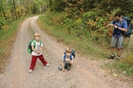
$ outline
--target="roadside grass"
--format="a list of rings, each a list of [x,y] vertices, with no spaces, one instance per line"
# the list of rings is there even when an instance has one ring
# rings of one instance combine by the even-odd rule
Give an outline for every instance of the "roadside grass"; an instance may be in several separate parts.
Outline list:
[[[111,38],[106,38],[100,34],[94,33],[96,32],[90,31],[92,32],[86,35],[88,36],[80,35],[82,36],[77,36],[76,33],[80,30],[76,30],[72,28],[71,27],[71,32],[67,29],[69,28],[65,26],[57,25],[50,17],[50,16],[48,17],[44,15],[40,16],[37,22],[39,26],[40,24],[41,29],[45,30],[49,35],[53,36],[58,40],[56,41],[61,42],[69,46],[70,47],[74,48],[76,52],[82,54],[80,55],[87,57],[85,58],[94,59],[106,59],[107,56],[111,53],[110,44]],[[124,43],[125,50],[124,48],[124,53],[122,57],[122,60],[118,62],[115,61],[110,63],[105,64],[105,68],[106,67],[110,69],[117,69],[119,73],[124,73],[128,75],[132,75],[133,73],[133,59],[133,54],[128,55],[130,54],[132,50],[133,51],[132,45],[131,44],[129,48],[126,43],[125,45]]]
[[[18,23],[19,23],[24,19],[21,19],[14,21],[11,23],[10,23],[9,27],[4,29],[0,30],[0,41],[1,39],[0,44],[0,73],[3,73],[7,63],[8,63],[8,60],[10,56],[12,47],[14,42],[16,38],[18,26],[19,26]]]
[[[129,79],[133,84],[133,50],[132,45],[133,47],[132,41],[129,42],[125,41],[124,44],[124,50],[122,52],[122,56],[120,60],[118,61],[119,60],[114,60],[107,63],[102,66],[102,68],[107,69],[105,70],[110,69],[110,73],[114,74],[114,73],[118,75],[116,76],[123,74],[123,75],[128,77],[128,81]]]
[[[105,71],[106,73],[111,75],[117,78],[122,81],[127,81],[131,83],[133,83],[133,66],[128,63],[119,61],[115,61],[113,62],[104,64],[104,66],[102,67]]]
[[[53,24],[51,25],[49,21],[51,21],[43,16],[40,16],[40,17],[37,22],[38,24],[41,28],[42,29],[46,31],[49,35],[53,36],[58,40],[56,41],[61,42],[67,45],[72,48],[74,48],[77,53],[79,53],[84,56],[90,56],[94,55],[95,57],[96,58],[92,58],[90,59],[101,58],[105,58],[107,54],[107,52],[104,52],[103,53],[103,49],[106,51],[107,51],[107,49],[105,49],[109,47],[102,48],[102,49],[100,48],[101,46],[102,45],[95,42],[95,39],[96,37],[91,37],[93,36],[92,35],[77,37],[76,33],[77,31],[73,29],[71,29],[71,33],[69,33],[69,30],[68,32],[67,27],[64,27],[62,28],[58,26],[54,26]],[[99,41],[103,42],[102,37],[104,37],[104,36],[102,36],[101,35],[101,40],[98,41],[100,42],[99,43],[101,42]],[[105,44],[103,44],[102,47],[104,47]],[[97,37],[98,39],[99,38],[100,39],[100,37]],[[49,24],[46,23],[48,22]]]

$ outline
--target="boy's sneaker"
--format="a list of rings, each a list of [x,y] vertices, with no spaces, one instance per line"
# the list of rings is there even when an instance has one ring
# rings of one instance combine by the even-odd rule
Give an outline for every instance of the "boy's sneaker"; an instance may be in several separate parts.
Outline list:
[[[116,57],[114,56],[116,55],[112,54],[108,57],[106,58],[109,59],[114,59]]]
[[[34,70],[32,70],[30,68],[29,73],[30,73]]]
[[[116,60],[119,60],[120,58],[120,56],[117,56]]]
[[[48,67],[51,65],[48,63],[45,65]]]

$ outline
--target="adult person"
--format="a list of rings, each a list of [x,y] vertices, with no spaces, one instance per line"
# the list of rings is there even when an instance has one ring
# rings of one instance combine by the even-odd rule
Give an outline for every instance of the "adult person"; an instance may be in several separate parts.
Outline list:
[[[125,31],[126,32],[128,27],[127,22],[126,20],[122,19],[122,17],[121,13],[116,13],[115,16],[115,20],[111,22],[111,23],[106,26],[106,28],[110,27],[111,26],[115,27],[114,28],[111,41],[112,52],[109,57],[106,58],[110,59],[114,59],[115,57],[115,53],[114,55],[115,49],[116,47],[117,49],[117,58],[115,59],[120,59],[120,56],[122,51],[124,38],[123,36]]]

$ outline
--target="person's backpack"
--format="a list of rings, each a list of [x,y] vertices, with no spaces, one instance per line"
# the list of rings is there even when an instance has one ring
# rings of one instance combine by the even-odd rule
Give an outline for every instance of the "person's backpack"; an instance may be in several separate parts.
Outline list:
[[[32,53],[33,50],[32,49],[31,43],[33,42],[35,46],[36,44],[35,40],[31,40],[28,45],[28,53]]]
[[[74,57],[75,59],[75,50],[73,48],[71,53]]]
[[[132,26],[131,19],[129,17],[125,16],[123,17],[122,18],[127,21],[128,29],[127,27],[127,32],[124,33],[125,38],[126,37],[129,37],[129,39],[132,33]],[[123,23],[122,24],[123,26]]]
[[[33,50],[32,49],[31,43],[33,42],[34,44],[34,48],[36,45],[36,41],[34,39],[30,41],[28,45],[28,53],[32,53]],[[40,39],[40,46],[42,42]]]

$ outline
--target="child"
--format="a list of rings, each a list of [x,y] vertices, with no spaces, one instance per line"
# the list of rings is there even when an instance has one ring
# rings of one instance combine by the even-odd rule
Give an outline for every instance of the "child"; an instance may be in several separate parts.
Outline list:
[[[40,34],[39,33],[35,33],[34,36],[35,41],[34,39],[32,43],[31,42],[32,50],[33,50],[31,54],[32,54],[32,58],[29,70],[29,72],[32,72],[36,64],[37,58],[39,58],[44,65],[45,66],[50,66],[50,64],[46,61],[45,60],[42,54],[42,47],[43,45],[41,41],[40,40]],[[36,43],[33,43],[34,42]]]
[[[71,52],[73,51],[69,48],[66,48],[66,50],[63,56],[62,65],[62,71],[65,71],[65,67],[67,70],[70,70],[70,68],[72,65],[74,61],[75,54]]]

